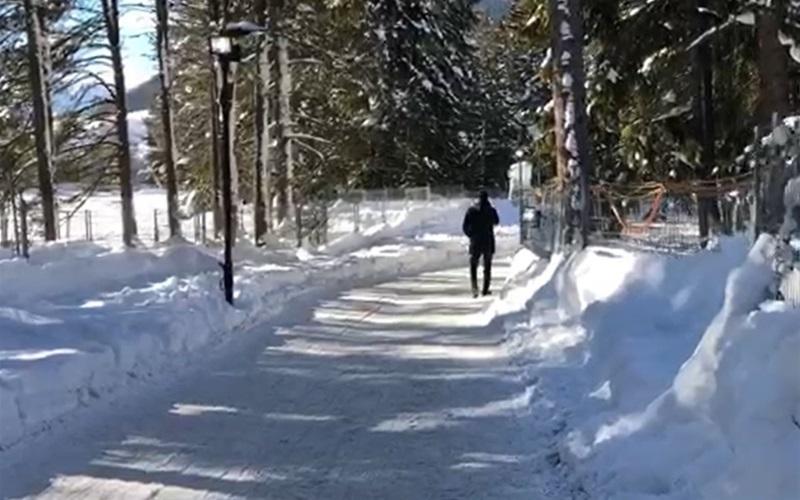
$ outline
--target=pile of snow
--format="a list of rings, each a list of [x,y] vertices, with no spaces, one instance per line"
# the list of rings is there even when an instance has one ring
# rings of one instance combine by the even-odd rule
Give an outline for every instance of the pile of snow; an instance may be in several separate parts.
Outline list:
[[[281,248],[266,250],[241,242],[236,248],[235,308],[227,305],[222,298],[217,252],[184,243],[146,250],[119,250],[93,243],[53,244],[34,248],[30,260],[0,259],[0,388],[0,447],[11,445],[64,415],[148,377],[172,373],[193,360],[203,348],[221,344],[280,312],[282,307],[303,294],[344,289],[466,262],[466,241],[460,234],[464,203],[441,202],[421,210],[410,210],[395,219],[393,226],[366,227],[362,240],[340,245],[335,253]],[[501,238],[500,249],[516,246],[516,238]]]
[[[451,200],[400,202],[391,204],[389,209],[382,209],[381,202],[369,202],[362,205],[359,212],[361,223],[367,222],[372,225],[361,231],[349,233],[334,240],[320,250],[327,253],[339,255],[361,248],[374,245],[378,242],[397,237],[409,237],[414,235],[426,241],[444,241],[463,238],[462,231],[463,216],[473,201],[464,199]],[[494,200],[500,220],[500,227],[495,230],[499,237],[518,235],[518,210],[507,200]],[[342,217],[336,218],[330,231],[335,234],[344,227],[352,227],[351,213],[345,209]]]
[[[539,269],[540,279],[526,318],[508,323],[509,347],[528,368],[549,406],[563,409],[551,415],[563,427],[558,446],[561,459],[574,466],[587,490],[603,498],[628,499],[790,499],[800,495],[800,379],[797,362],[800,357],[800,313],[783,304],[764,302],[774,276],[771,266],[775,243],[765,236],[748,255],[746,242],[723,239],[720,251],[676,258],[609,248],[592,248],[568,259],[555,260]]]

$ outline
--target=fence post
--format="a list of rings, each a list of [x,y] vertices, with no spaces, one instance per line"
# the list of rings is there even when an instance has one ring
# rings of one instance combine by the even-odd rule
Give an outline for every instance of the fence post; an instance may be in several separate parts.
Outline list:
[[[360,230],[360,206],[358,202],[354,202],[353,205],[354,227],[354,232],[359,234]]]
[[[67,212],[66,223],[66,237],[67,241],[69,241],[71,237],[71,214]]]
[[[206,244],[207,233],[206,218],[206,213],[204,210],[201,214],[201,228],[202,236],[201,234],[203,244]]]
[[[15,189],[12,193],[10,197],[11,201],[11,210],[13,222],[14,242],[15,255],[19,256],[21,252],[20,243],[19,220],[19,216],[17,208],[16,195]]]
[[[523,162],[519,161],[517,164],[518,172],[518,192],[519,214],[519,231],[520,245],[524,244],[526,240],[525,235],[525,229],[524,216],[525,210],[523,192]]]
[[[751,239],[754,243],[760,234],[762,221],[761,218],[761,190],[760,167],[759,138],[759,132],[758,127],[754,127],[754,139],[752,156],[751,160],[753,169],[753,198],[751,208]]]
[[[94,240],[93,233],[93,215],[92,211],[88,210],[86,212],[86,217],[87,223],[86,225],[88,237],[89,242]]]
[[[303,203],[296,203],[295,208],[295,215],[296,219],[295,223],[296,227],[296,232],[297,248],[302,248],[303,238],[303,225],[302,221],[303,211]]]
[[[7,208],[5,202],[1,202],[0,205],[0,247],[6,248],[9,245],[8,234],[9,227],[7,213]]]
[[[159,242],[159,238],[158,217],[158,209],[154,209],[153,214],[154,236],[154,242],[158,243]]]
[[[383,197],[381,205],[381,213],[383,225],[387,223],[387,217],[386,210],[388,202],[389,197],[388,188],[384,188],[383,191]]]
[[[24,199],[22,193],[20,193],[19,207],[20,211],[21,228],[20,232],[21,236],[22,256],[27,259],[29,258],[28,222],[27,220],[28,210],[27,203]]]

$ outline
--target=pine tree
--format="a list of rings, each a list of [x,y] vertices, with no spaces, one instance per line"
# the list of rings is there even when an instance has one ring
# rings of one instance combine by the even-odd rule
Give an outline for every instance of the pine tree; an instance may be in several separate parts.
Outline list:
[[[477,22],[470,2],[459,0],[434,4],[429,2],[390,0],[368,0],[369,29],[376,59],[377,77],[372,83],[373,165],[365,182],[370,185],[386,185],[457,182],[464,178],[461,161],[469,150],[459,139],[459,133],[477,127],[467,107],[476,90],[473,72],[474,48],[466,37]]]

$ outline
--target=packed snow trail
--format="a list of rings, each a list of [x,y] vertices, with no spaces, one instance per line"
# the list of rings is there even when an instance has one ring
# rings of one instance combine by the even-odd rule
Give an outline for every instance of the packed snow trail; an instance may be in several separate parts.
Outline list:
[[[469,297],[465,268],[421,275],[364,289],[347,291],[334,299],[294,307],[298,312],[283,315],[292,324],[260,328],[246,343],[198,369],[197,373],[110,415],[50,442],[44,437],[0,467],[0,498],[170,498],[481,499],[566,498],[554,492],[543,445],[547,432],[535,429],[529,404],[535,389],[526,386],[517,368],[509,364],[502,343],[502,327],[485,327],[488,300]],[[499,289],[509,264],[501,261],[495,271],[495,290]]]

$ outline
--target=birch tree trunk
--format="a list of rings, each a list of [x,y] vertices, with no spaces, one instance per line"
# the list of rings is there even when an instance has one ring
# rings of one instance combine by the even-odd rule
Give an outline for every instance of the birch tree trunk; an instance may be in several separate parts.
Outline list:
[[[44,235],[46,241],[55,241],[57,234],[53,180],[53,138],[49,83],[49,42],[45,23],[44,10],[39,0],[24,0],[28,44],[28,62],[31,90],[33,98],[38,181],[44,222]]]
[[[171,57],[169,45],[169,11],[168,0],[156,0],[157,28],[157,39],[159,66],[159,72],[161,88],[161,106],[162,124],[164,136],[164,144],[163,159],[166,173],[167,203],[170,237],[179,237],[181,233],[180,221],[178,215],[179,208],[176,172],[176,148],[172,115],[172,90]]]
[[[137,236],[137,227],[135,217],[133,199],[131,158],[127,116],[127,105],[124,72],[121,51],[118,0],[101,0],[113,71],[114,81],[114,102],[116,109],[116,128],[118,145],[117,158],[118,163],[122,210],[123,240],[126,247],[133,247]]]
[[[583,247],[587,245],[590,228],[590,201],[589,178],[592,170],[588,123],[585,105],[585,73],[583,57],[583,16],[581,0],[550,0],[553,102],[554,106],[557,169],[564,191],[562,215],[566,222],[561,243]]]

